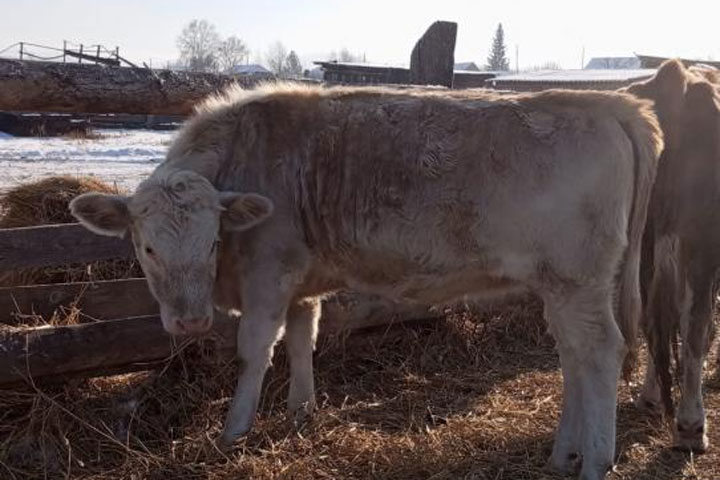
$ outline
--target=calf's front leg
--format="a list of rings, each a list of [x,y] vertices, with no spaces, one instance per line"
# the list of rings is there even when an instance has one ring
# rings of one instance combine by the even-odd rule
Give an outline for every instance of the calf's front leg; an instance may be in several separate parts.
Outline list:
[[[235,440],[249,431],[253,425],[259,401],[263,379],[271,361],[275,345],[281,336],[285,325],[286,315],[294,286],[291,274],[277,275],[267,274],[274,270],[268,267],[259,269],[260,275],[248,274],[243,284],[243,313],[237,332],[237,352],[242,368],[219,442],[222,448],[228,448]]]

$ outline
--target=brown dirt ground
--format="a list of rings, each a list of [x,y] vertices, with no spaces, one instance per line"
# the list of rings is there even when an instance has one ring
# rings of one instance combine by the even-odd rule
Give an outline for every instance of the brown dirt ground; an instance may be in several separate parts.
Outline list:
[[[62,386],[37,386],[0,392],[0,478],[183,479],[277,478],[282,479],[561,479],[544,469],[561,402],[561,380],[552,339],[546,334],[539,304],[524,302],[487,309],[475,314],[455,314],[438,321],[404,324],[321,340],[316,354],[317,392],[321,407],[311,423],[296,431],[283,416],[288,370],[281,347],[266,382],[260,412],[254,431],[227,457],[214,449],[211,439],[216,437],[234,385],[235,365],[210,361],[213,356],[195,344],[174,357],[160,370],[78,381]],[[706,397],[712,446],[706,455],[692,456],[671,450],[663,423],[638,412],[630,401],[639,388],[640,372],[635,373],[635,384],[620,387],[618,442],[618,467],[613,479],[720,479],[720,434],[717,429],[720,406],[720,386],[713,357],[707,372]]]

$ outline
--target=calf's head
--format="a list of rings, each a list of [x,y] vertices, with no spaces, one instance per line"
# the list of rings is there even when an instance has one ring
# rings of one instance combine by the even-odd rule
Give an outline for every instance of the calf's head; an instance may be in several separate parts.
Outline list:
[[[134,195],[128,196],[89,193],[78,196],[70,204],[71,213],[89,229],[98,234],[123,237],[130,232],[137,257],[146,275],[151,292],[160,304],[161,316],[165,330],[173,334],[197,334],[205,332],[212,326],[212,293],[216,272],[219,230],[242,231],[255,227],[272,215],[273,203],[267,198],[253,193],[219,192],[203,177],[190,171],[177,170],[164,173],[157,172],[139,186]]]

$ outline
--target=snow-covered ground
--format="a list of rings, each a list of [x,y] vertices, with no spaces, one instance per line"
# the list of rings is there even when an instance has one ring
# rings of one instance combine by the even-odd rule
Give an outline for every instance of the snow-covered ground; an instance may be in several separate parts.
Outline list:
[[[76,139],[63,137],[49,138],[28,138],[14,137],[0,133],[0,191],[4,191],[16,185],[55,175],[90,175],[95,176],[122,189],[131,190],[162,161],[175,132],[143,130],[95,130],[102,137],[98,139]]]

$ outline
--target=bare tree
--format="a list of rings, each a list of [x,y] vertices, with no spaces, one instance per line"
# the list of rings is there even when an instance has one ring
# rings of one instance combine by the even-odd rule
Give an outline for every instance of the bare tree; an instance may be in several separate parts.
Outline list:
[[[328,55],[328,60],[341,62],[354,63],[364,62],[364,55],[356,54],[352,52],[347,48],[343,47],[339,52],[335,50],[331,51]]]
[[[339,53],[338,61],[342,62],[355,63],[360,62],[362,58],[359,54],[352,53],[344,46]]]
[[[195,19],[186,25],[177,39],[177,45],[180,51],[181,60],[186,67],[193,71],[209,72],[217,70],[217,53],[220,42],[220,37],[217,32],[215,26],[206,20],[199,20]]]
[[[553,70],[563,70],[560,64],[556,62],[552,61],[547,61],[540,64],[531,66],[528,70],[532,71]]]
[[[287,57],[285,62],[286,66],[286,71],[287,75],[296,77],[302,76],[303,72],[302,65],[299,58],[297,54],[294,50],[291,50]]]
[[[269,68],[272,72],[279,76],[285,76],[287,69],[286,63],[288,55],[288,52],[286,48],[280,41],[271,44],[266,54],[266,61]]]
[[[245,43],[239,38],[233,35],[228,37],[220,43],[217,54],[218,63],[221,71],[227,72],[237,65],[243,64],[246,60],[249,54],[249,51]]]

